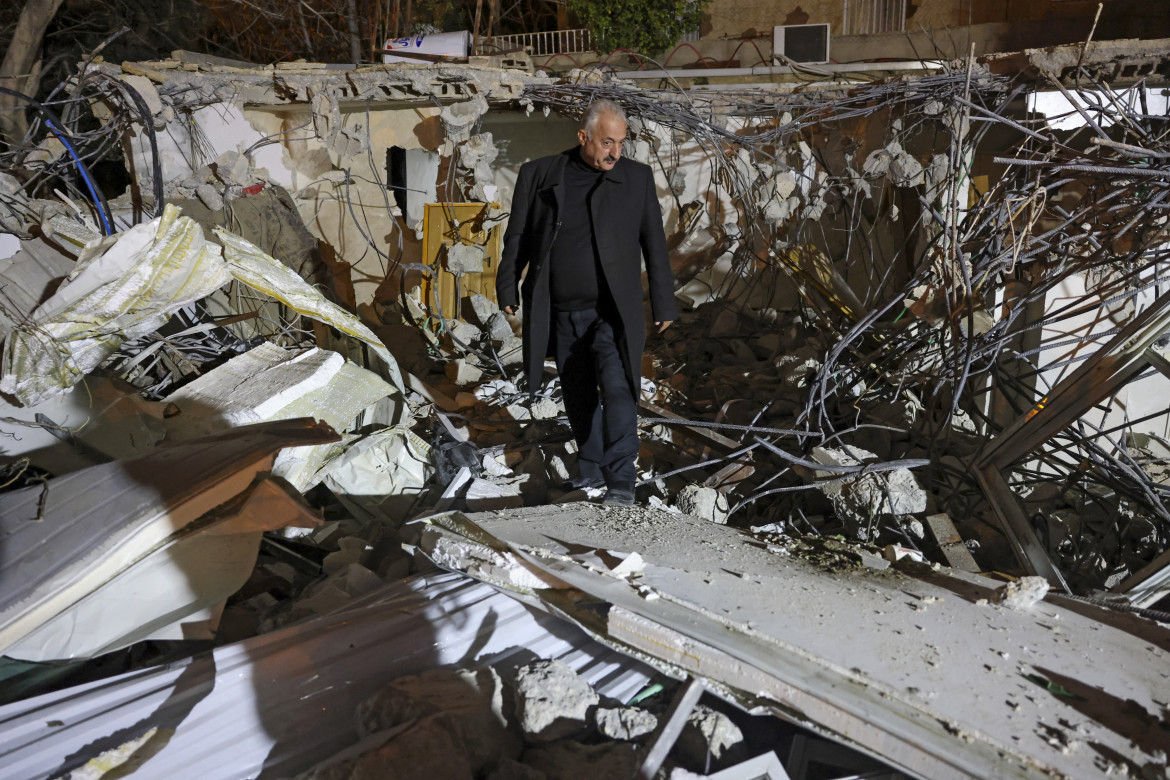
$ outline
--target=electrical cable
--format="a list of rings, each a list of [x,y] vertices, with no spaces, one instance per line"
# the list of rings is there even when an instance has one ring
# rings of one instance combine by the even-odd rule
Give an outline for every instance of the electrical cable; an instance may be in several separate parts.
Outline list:
[[[25,101],[45,117],[46,126],[64,146],[72,158],[93,199],[93,203],[102,224],[104,235],[113,235],[112,217],[105,199],[96,186],[88,168],[78,155],[68,137],[60,127],[60,121],[53,112],[30,96],[4,87],[0,87],[0,92]]]
[[[150,145],[152,169],[152,185],[154,197],[153,212],[153,217],[160,217],[164,207],[163,184],[163,176],[153,116],[143,97],[126,81],[109,77],[110,81],[119,89],[128,94],[137,108]]]

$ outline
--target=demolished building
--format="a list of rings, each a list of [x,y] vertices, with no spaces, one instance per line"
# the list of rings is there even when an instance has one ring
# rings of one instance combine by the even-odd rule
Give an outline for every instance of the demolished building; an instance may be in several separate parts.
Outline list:
[[[801,777],[814,758],[841,771],[922,777],[1165,776],[1169,724],[1170,552],[1167,280],[1167,40],[1086,43],[979,57],[825,67],[780,62],[703,74],[635,66],[545,71],[520,54],[459,64],[249,65],[180,52],[160,62],[87,62],[3,160],[0,205],[6,493],[0,494],[0,636],[7,665],[0,761],[15,777],[96,776],[116,766],[148,776]],[[558,489],[574,462],[554,371],[530,394],[519,384],[520,326],[495,306],[492,277],[519,164],[569,146],[576,115],[597,96],[623,104],[631,118],[627,154],[654,167],[683,319],[646,350],[638,508],[605,510]],[[108,199],[85,162],[120,147],[125,193]]]

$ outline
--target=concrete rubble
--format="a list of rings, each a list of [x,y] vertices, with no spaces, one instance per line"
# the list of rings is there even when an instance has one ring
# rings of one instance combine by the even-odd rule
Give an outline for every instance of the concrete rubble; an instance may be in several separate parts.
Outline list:
[[[1164,403],[1170,316],[1160,287],[1167,255],[1166,59],[1142,44],[1131,55],[1162,70],[1132,70],[1124,48],[1084,46],[930,64],[898,78],[808,75],[809,85],[681,83],[666,91],[598,70],[557,74],[452,63],[349,66],[224,64],[181,52],[154,63],[87,62],[66,90],[77,153],[37,122],[22,147],[0,152],[0,430],[7,435],[0,463],[0,757],[6,778],[150,776],[349,778],[808,777],[813,754],[828,773],[920,778],[1166,777],[1170,722],[1170,429]],[[631,114],[628,154],[654,166],[682,314],[667,332],[650,336],[642,369],[637,507],[598,507],[599,490],[567,490],[577,457],[553,367],[539,387],[523,387],[520,320],[498,309],[493,278],[519,164],[570,145],[580,105],[597,96],[621,101]],[[87,196],[83,158],[106,141],[121,169],[118,190]]]

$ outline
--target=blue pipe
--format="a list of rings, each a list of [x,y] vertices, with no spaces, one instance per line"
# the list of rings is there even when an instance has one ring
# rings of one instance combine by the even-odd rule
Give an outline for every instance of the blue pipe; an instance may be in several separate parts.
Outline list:
[[[0,87],[0,93],[6,94],[22,99],[38,110],[45,118],[47,127],[63,144],[71,156],[89,191],[103,227],[105,235],[113,235],[112,217],[104,200],[94,184],[92,177],[87,167],[76,152],[63,130],[59,129],[60,123],[56,116],[43,105],[32,97],[11,89]]]
[[[107,215],[103,208],[103,203],[97,192],[88,170],[74,149],[67,136],[56,127],[52,121],[46,120],[46,126],[62,143],[73,159],[90,193],[104,228],[105,235],[109,236],[113,234],[111,223],[111,215]]]

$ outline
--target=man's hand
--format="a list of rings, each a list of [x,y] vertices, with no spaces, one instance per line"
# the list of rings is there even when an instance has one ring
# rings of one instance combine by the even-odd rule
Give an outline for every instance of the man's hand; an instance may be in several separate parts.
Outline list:
[[[502,308],[504,312],[509,315],[514,316],[515,314],[516,307],[512,306],[506,306]]]
[[[659,321],[654,323],[658,328],[657,332],[660,333],[664,332],[672,323],[673,321],[668,320],[666,321]]]

